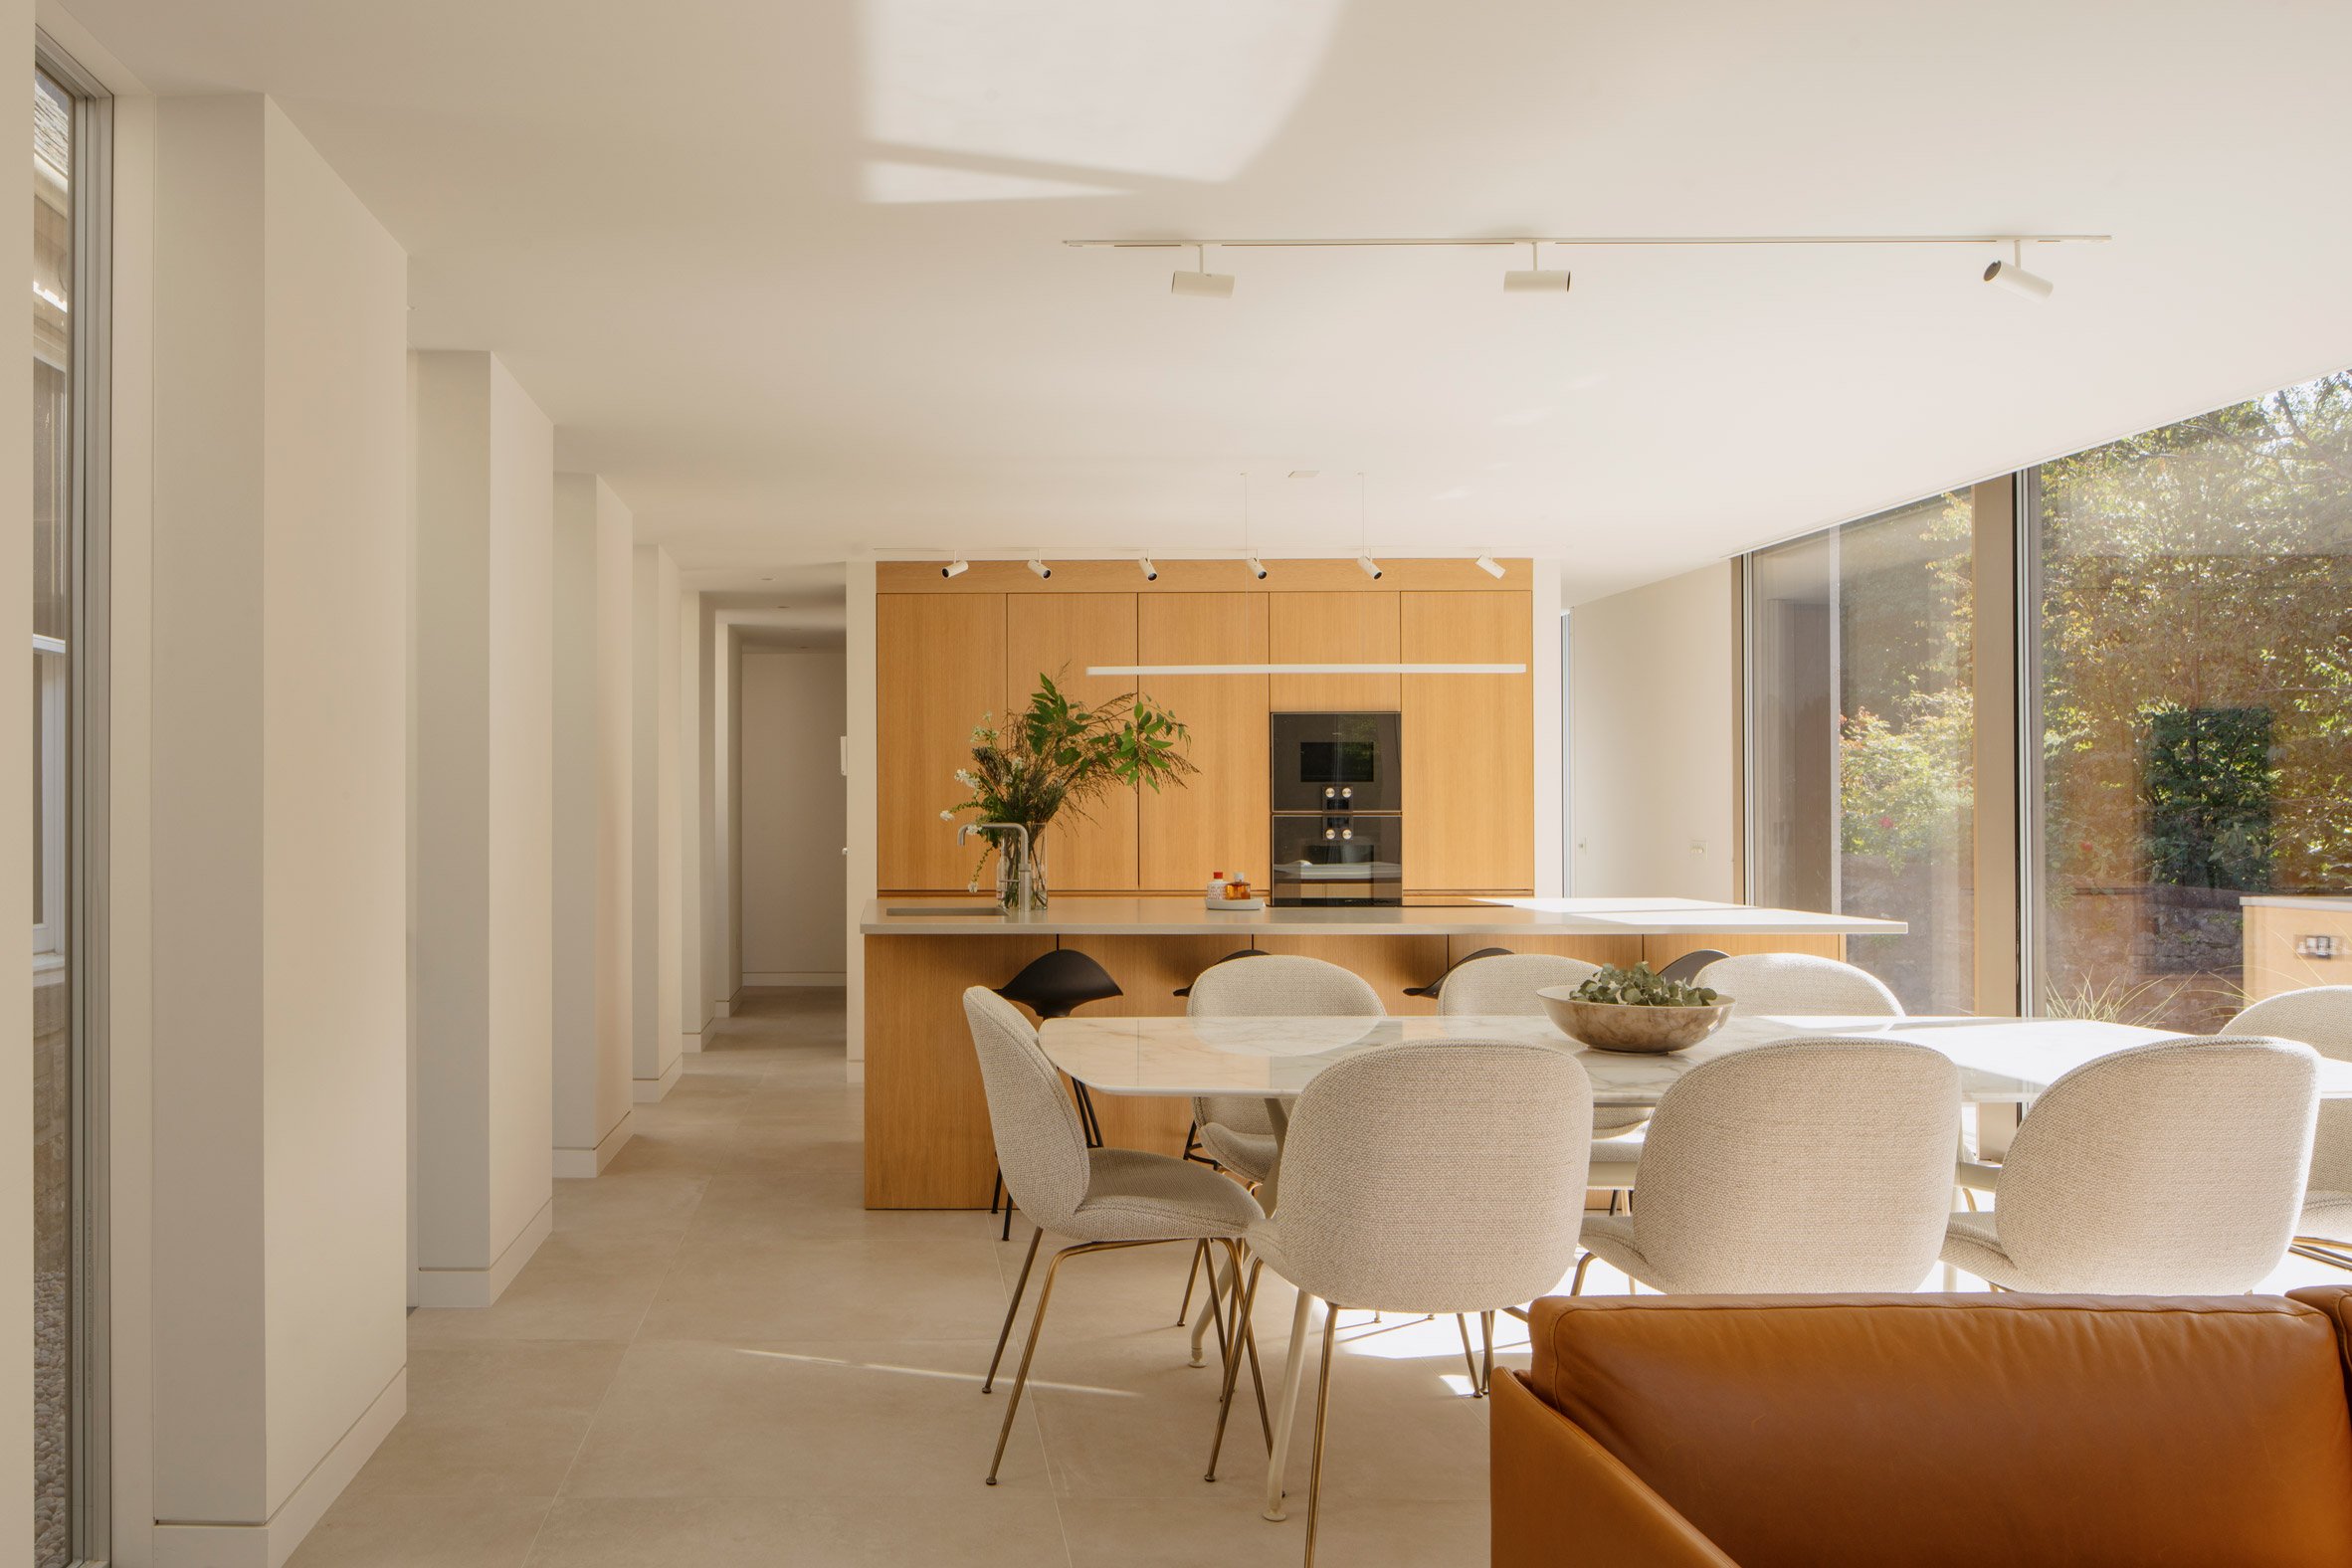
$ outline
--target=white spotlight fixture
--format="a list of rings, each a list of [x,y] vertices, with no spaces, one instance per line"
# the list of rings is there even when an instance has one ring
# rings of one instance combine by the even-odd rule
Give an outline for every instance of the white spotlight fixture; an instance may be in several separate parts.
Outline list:
[[[1171,293],[1179,296],[1230,298],[1234,294],[1236,279],[1231,275],[1209,274],[1205,268],[1205,247],[1196,246],[1196,271],[1178,271],[1172,274]]]
[[[1372,580],[1379,580],[1383,575],[1382,569],[1377,562],[1367,555],[1359,555],[1356,559],[1356,563]]]
[[[1138,565],[1146,581],[1156,581],[1159,575],[1153,562],[1148,556],[1140,556],[1138,560]]]
[[[1051,569],[1039,558],[1030,558],[1026,563],[1027,568],[1042,580],[1050,578],[1052,574]]]
[[[968,570],[968,563],[959,555],[949,564],[941,567],[941,577],[951,579],[964,573]]]
[[[2025,297],[2040,301],[2048,300],[2056,290],[2053,282],[2022,268],[2022,241],[2013,241],[2013,256],[2010,262],[1997,261],[1987,266],[1982,275],[1983,282],[2000,287]]]
[[[1505,577],[1505,568],[1489,554],[1482,554],[1474,560],[1475,566],[1497,580]]]
[[[1530,241],[1530,269],[1505,271],[1503,282],[1504,291],[1510,293],[1567,294],[1571,286],[1571,274],[1565,270],[1542,270],[1539,263],[1538,242]]]
[[[1245,557],[1245,563],[1255,579],[1262,580],[1266,579],[1269,575],[1268,570],[1256,553],[1252,552]]]

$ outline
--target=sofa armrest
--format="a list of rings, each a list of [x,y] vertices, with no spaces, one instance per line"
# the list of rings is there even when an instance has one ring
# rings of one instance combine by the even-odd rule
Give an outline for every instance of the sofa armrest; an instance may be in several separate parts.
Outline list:
[[[1608,1564],[1612,1568],[1738,1568],[1619,1461],[1565,1417],[1535,1397],[1517,1373],[1495,1378],[1490,1395],[1491,1451],[1491,1568],[1556,1568],[1570,1562]]]

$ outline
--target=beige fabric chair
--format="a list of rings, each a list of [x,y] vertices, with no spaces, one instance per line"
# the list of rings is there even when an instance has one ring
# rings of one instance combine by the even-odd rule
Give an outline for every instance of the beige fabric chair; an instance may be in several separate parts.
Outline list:
[[[1961,1120],[1958,1071],[1948,1058],[1919,1045],[1885,1040],[1796,1039],[1739,1052],[1698,1065],[1666,1090],[1651,1123],[1631,1215],[1588,1217],[1575,1289],[1594,1256],[1659,1290],[1680,1293],[1912,1291],[1935,1266],[1949,1211],[1951,1153]]]
[[[1220,1242],[1238,1262],[1238,1241],[1264,1212],[1237,1183],[1195,1162],[1124,1148],[1088,1148],[1071,1098],[1028,1022],[1014,1006],[983,986],[964,993],[964,1006],[979,1061],[997,1153],[1007,1189],[1036,1227],[982,1389],[990,1389],[1046,1229],[1075,1240],[1056,1254],[1044,1279],[987,1478],[993,1486],[1062,1264],[1080,1254],[1162,1243]],[[1242,1350],[1221,1328],[1230,1362],[1239,1363]]]
[[[2280,1040],[2226,1038],[2161,1041],[2096,1059],[2059,1078],[2029,1107],[1997,1175],[1993,1211],[1951,1216],[1943,1261],[2006,1289],[2102,1294],[2221,1294],[2252,1290],[2277,1265],[2295,1234],[2311,1152],[2316,1106],[2316,1057],[2310,1048]]]
[[[1544,954],[1512,954],[1468,960],[1447,974],[1439,991],[1438,1010],[1441,1016],[1544,1016],[1545,1010],[1536,991],[1550,987],[1574,987],[1599,972],[1599,966],[1570,957]],[[1592,1133],[1597,1141],[1640,1129],[1648,1113],[1624,1107],[1595,1107]]]
[[[2296,1253],[2341,1268],[2352,1269],[2352,1101],[2326,1100],[2320,1103],[2303,1207],[2296,1229]],[[2281,1039],[2307,1044],[2328,1060],[2352,1063],[2352,985],[2304,988],[2255,1002],[2233,1018],[2221,1034]]]
[[[1715,990],[1734,1004],[1734,1016],[1770,1015],[1899,1017],[1905,1012],[1896,995],[1874,976],[1857,966],[1822,956],[1798,953],[1773,953],[1727,957],[1709,964],[1698,973],[1695,983]]]
[[[1373,987],[1349,970],[1315,957],[1274,954],[1245,961],[1231,960],[1214,965],[1196,978],[1187,1001],[1187,1017],[1331,1016],[1383,1017],[1386,1011]],[[1192,1101],[1199,1142],[1219,1165],[1252,1183],[1264,1183],[1272,1173],[1277,1142],[1264,1099],[1245,1096],[1201,1096]]]
[[[1246,1239],[1253,1258],[1240,1314],[1246,1322],[1265,1268],[1299,1287],[1285,1380],[1296,1391],[1310,1304],[1317,1297],[1326,1301],[1309,1491],[1305,1561],[1313,1557],[1337,1314],[1343,1308],[1484,1315],[1526,1301],[1554,1286],[1573,1257],[1584,1200],[1591,1085],[1568,1052],[1525,1042],[1418,1042],[1365,1052],[1326,1069],[1302,1090],[1289,1117],[1277,1212],[1252,1225]],[[1279,1479],[1295,1394],[1284,1401],[1270,1468],[1268,1513],[1280,1517]],[[1235,1383],[1230,1366],[1208,1475],[1213,1479]]]

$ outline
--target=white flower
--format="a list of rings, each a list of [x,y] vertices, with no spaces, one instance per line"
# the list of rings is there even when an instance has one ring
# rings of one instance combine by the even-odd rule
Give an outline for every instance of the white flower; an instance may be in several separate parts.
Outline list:
[[[967,882],[967,892],[976,892],[980,890],[980,885],[977,880],[975,879]]]
[[[955,820],[953,810],[942,810],[939,814],[940,820],[948,822],[952,822]]]

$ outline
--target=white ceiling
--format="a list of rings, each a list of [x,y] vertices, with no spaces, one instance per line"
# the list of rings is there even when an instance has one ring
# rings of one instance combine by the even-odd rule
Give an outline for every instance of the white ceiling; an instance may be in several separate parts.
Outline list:
[[[604,473],[696,582],[752,588],[762,567],[907,549],[1187,552],[1238,546],[1243,473],[1270,553],[1373,547],[1395,553],[1489,549],[1566,557],[1572,595],[1627,584],[2352,362],[2352,143],[2339,124],[2352,10],[2340,0],[2238,6],[1991,0],[1959,7],[1387,0],[419,0],[368,6],[285,0],[68,0],[78,17],[159,91],[269,91],[412,253],[415,343],[495,349],[559,423],[562,462]],[[2116,243],[2029,256],[2060,289],[2045,307],[1982,287],[1982,252],[1924,250],[1585,251],[1566,299],[1501,294],[1501,252],[1213,252],[1241,284],[1230,302],[1170,297],[1168,253],[1067,251],[1079,236],[1492,234],[2112,231]]]

